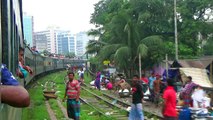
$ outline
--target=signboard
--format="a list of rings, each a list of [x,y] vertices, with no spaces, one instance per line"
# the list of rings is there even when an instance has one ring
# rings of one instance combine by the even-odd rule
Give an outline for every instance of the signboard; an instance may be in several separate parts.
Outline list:
[[[107,60],[103,61],[104,66],[105,65],[107,65],[111,62],[108,60]]]

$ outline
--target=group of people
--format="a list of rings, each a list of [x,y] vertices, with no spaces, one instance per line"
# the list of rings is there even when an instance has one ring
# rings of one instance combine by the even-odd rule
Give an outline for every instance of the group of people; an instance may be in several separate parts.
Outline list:
[[[130,112],[129,116],[129,120],[144,120],[143,109],[142,110],[143,92],[141,82],[138,75],[134,75],[132,81],[132,103]],[[174,83],[171,79],[167,79],[167,83],[166,81],[167,86],[163,93],[162,97],[163,99],[162,109],[162,113],[164,117],[164,120],[177,120],[176,105],[176,92],[174,88]],[[159,81],[158,81],[154,83],[155,80],[153,80],[153,83],[150,83],[154,85],[155,84],[159,84]],[[155,78],[152,75],[153,79]],[[153,87],[153,91],[154,93],[154,89]],[[147,80],[146,81],[148,84]],[[158,77],[157,79],[159,79]],[[158,90],[159,92],[159,89]]]
[[[106,88],[108,90],[112,90],[113,89],[113,85],[109,79],[105,76],[103,76],[102,77],[101,72],[97,72],[96,75],[96,77],[94,81],[94,85],[96,89],[101,90],[101,87]]]
[[[147,87],[148,85],[148,88],[150,92],[149,98],[152,103],[153,101],[156,105],[156,107],[158,107],[160,99],[160,96],[162,96],[162,90],[163,92],[162,88],[166,85],[164,81],[162,81],[161,77],[162,79],[161,75],[152,73],[150,77],[149,78],[145,77],[145,75],[143,74],[141,79],[144,85],[145,83]]]
[[[180,100],[183,100],[184,106],[187,107],[202,108],[206,108],[211,106],[210,103],[210,98],[208,98],[208,95],[203,89],[200,85],[196,84],[192,81],[192,77],[188,75],[186,83],[181,89],[179,97]]]
[[[1,67],[1,92],[0,90],[1,98],[1,102],[12,106],[15,107],[26,107],[30,105],[30,99],[28,91],[22,86],[21,86],[19,82],[14,76],[8,69],[5,64],[2,64]],[[17,73],[16,73],[19,78],[26,78],[28,74],[33,74],[33,73],[32,69],[24,64],[24,48],[21,48],[20,46],[19,51],[18,58],[19,62],[18,64]]]
[[[167,80],[163,82],[160,75],[156,75],[152,74],[152,76],[148,78],[145,78],[143,74],[142,79],[140,79],[138,75],[134,75],[132,79],[131,90],[132,98],[132,102],[131,109],[129,115],[129,120],[144,120],[143,107],[142,108],[144,92],[143,91],[143,87],[141,84],[141,80],[150,86],[149,87],[150,91],[154,98],[153,99],[154,102],[159,103],[159,98],[162,98],[162,114],[164,118],[162,119],[167,120],[178,120],[178,114],[176,110],[176,107],[178,99],[176,96],[176,93],[174,80],[170,79],[167,79]],[[80,119],[80,104],[79,100],[80,94],[80,86],[79,81],[74,79],[74,75],[75,75],[73,72],[69,71],[67,75],[68,75],[69,80],[66,85],[65,95],[64,96],[64,101],[67,97],[67,112],[69,117],[74,119],[76,120]],[[182,87],[180,98],[184,100],[185,107],[186,106],[192,106],[193,100],[194,99],[200,99],[197,95],[198,94],[202,94],[203,92],[198,89],[196,94],[195,93],[193,94],[194,89],[200,86],[192,82],[192,77],[188,76],[187,79],[186,84]],[[102,76],[103,80],[101,80],[101,74],[99,71],[96,75],[95,85],[100,91],[100,86],[103,85],[108,85],[104,83],[109,83],[109,80],[105,79],[107,78]],[[162,84],[166,86],[161,95],[161,87],[160,87]]]

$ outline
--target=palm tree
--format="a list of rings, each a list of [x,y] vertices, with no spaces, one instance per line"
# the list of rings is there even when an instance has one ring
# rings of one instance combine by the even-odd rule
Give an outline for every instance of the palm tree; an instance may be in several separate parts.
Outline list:
[[[139,56],[138,57],[139,53],[144,59],[152,49],[148,47],[151,47],[157,45],[161,45],[162,41],[160,36],[156,36],[156,35],[143,38],[142,40],[139,38],[143,37],[138,34],[139,28],[136,26],[138,26],[129,16],[127,12],[122,11],[118,13],[118,15],[113,18],[111,22],[108,26],[112,26],[105,30],[110,33],[111,37],[109,38],[112,38],[107,41],[108,43],[109,44],[105,44],[100,51],[99,57],[101,61],[108,59],[112,60],[110,61],[115,61],[116,64],[120,69],[124,70],[127,76],[131,76],[131,73],[135,72],[137,66],[137,62],[136,60]]]
[[[138,63],[137,59],[141,54],[143,61],[147,62],[145,64],[149,63],[151,61],[158,62],[159,52],[159,48],[163,47],[162,46],[162,40],[161,36],[156,35],[152,33],[146,32],[146,28],[151,26],[151,24],[148,25],[144,27],[141,23],[142,20],[146,18],[148,19],[149,17],[148,12],[145,16],[141,13],[135,13],[136,10],[131,9],[133,8],[128,8],[128,2],[127,2],[120,7],[124,7],[124,9],[119,9],[119,12],[116,8],[115,12],[107,13],[106,18],[108,18],[103,25],[102,26],[104,27],[100,28],[104,31],[101,35],[100,33],[101,33],[99,29],[97,31],[93,30],[92,29],[91,34],[100,36],[98,41],[90,41],[87,47],[87,52],[90,53],[94,52],[97,53],[96,57],[100,63],[105,60],[107,60],[114,61],[117,67],[125,72],[127,76],[131,76],[131,73],[137,71],[137,67]],[[113,8],[113,6],[110,7]],[[110,20],[108,19],[111,18]]]

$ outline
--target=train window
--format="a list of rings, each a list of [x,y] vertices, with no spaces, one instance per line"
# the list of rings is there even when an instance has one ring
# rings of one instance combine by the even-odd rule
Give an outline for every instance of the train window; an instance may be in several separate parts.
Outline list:
[[[15,24],[15,19],[14,21],[15,17],[14,12],[12,8],[14,7],[12,5],[10,11],[10,17],[11,15],[10,20],[10,40],[9,38],[10,42],[10,46],[9,44],[10,48],[9,47],[10,51],[10,57],[9,61],[11,66],[10,67],[11,72],[14,73],[15,73],[15,66],[14,59],[15,55],[14,52],[15,50],[14,49],[15,33],[14,34],[15,30],[14,28]],[[10,3],[11,5],[13,4],[11,3]]]
[[[5,0],[1,1],[2,5],[1,7],[2,7],[1,11],[2,17],[1,15],[2,20],[1,18],[2,32],[2,62],[7,65],[9,64],[8,61],[8,54],[9,56],[8,51],[8,16],[7,11],[8,13],[7,8],[7,2],[8,1]]]
[[[18,59],[19,47],[19,41],[20,37],[19,39],[18,29],[16,25],[15,27],[15,38],[16,38],[14,42],[15,46],[14,44],[14,51],[15,49],[14,53],[16,56],[14,59],[15,64],[16,62],[15,66],[13,67],[18,68],[18,64],[17,63],[18,63]]]

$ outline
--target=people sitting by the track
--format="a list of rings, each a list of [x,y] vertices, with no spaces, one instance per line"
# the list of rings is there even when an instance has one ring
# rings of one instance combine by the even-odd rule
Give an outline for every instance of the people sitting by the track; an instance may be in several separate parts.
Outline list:
[[[107,90],[112,90],[113,88],[113,84],[109,81],[106,85]]]
[[[19,84],[18,80],[14,77],[12,73],[7,69],[6,65],[2,64],[1,67],[1,84],[2,84],[0,93],[1,95],[1,101],[6,104],[10,105],[14,107],[28,107],[30,104],[30,99],[29,94],[25,88]],[[23,51],[23,49],[20,49],[19,51],[19,60],[23,60],[24,52],[23,53],[21,52],[20,51]],[[17,74],[20,78],[24,78],[22,77],[25,76],[26,73],[21,73],[21,72],[19,69]]]
[[[130,90],[131,92],[131,88],[130,84],[125,81],[125,79],[121,79],[118,83],[117,88],[118,86],[119,92],[120,97],[127,97],[131,94]]]
[[[180,94],[180,98],[184,100],[184,105],[188,107],[191,107],[192,105],[192,98],[191,97],[193,90],[194,87],[198,85],[196,84],[192,81],[192,77],[190,76],[187,77],[187,78],[185,87],[182,88]]]
[[[101,86],[106,87],[106,86],[109,81],[104,75],[101,80]]]

